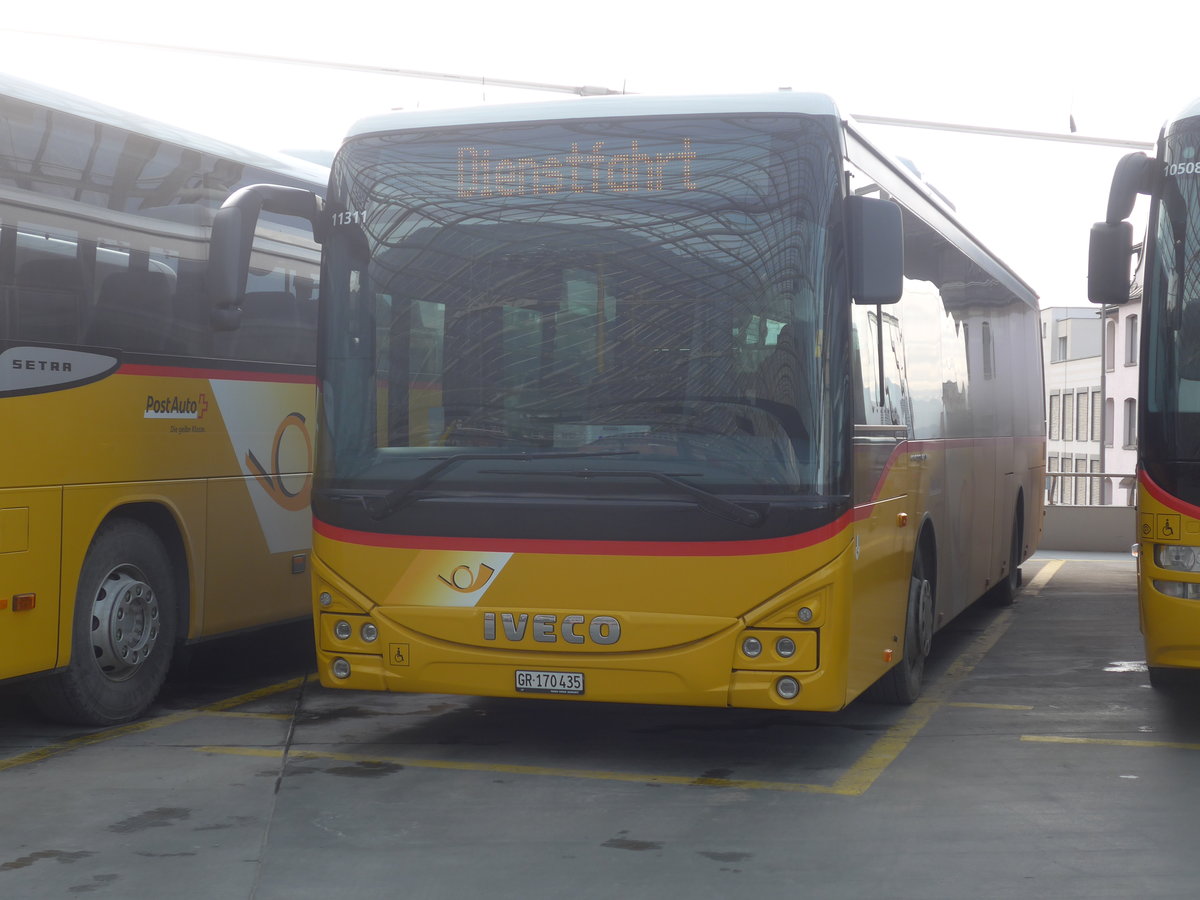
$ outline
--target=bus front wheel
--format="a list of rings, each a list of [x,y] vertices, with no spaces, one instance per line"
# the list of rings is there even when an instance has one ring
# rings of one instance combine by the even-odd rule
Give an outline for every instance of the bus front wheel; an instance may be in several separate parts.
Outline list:
[[[920,695],[926,660],[931,649],[934,626],[935,590],[926,558],[919,548],[914,558],[907,607],[903,658],[895,665],[870,689],[869,698],[880,702],[902,705],[913,704]]]
[[[141,716],[158,694],[168,670],[176,634],[176,605],[171,563],[160,539],[146,524],[124,518],[104,524],[95,535],[80,572],[73,626],[71,660],[66,669],[36,684],[34,698],[44,715],[69,724],[113,725]]]

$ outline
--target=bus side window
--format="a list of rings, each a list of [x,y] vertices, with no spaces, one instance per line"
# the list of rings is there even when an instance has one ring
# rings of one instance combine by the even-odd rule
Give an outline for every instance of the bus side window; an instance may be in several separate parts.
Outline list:
[[[13,325],[16,339],[70,344],[77,342],[86,308],[86,297],[84,273],[79,262],[73,258],[34,258],[24,263],[17,272],[14,299]]]
[[[315,355],[316,327],[316,304],[311,300],[305,301],[286,291],[248,293],[243,298],[241,324],[233,334],[231,354],[234,358],[241,359],[310,365]]]
[[[92,311],[85,342],[96,346],[113,347],[139,352],[158,352],[164,349],[171,325],[171,282],[166,274],[158,271],[130,269],[109,274],[101,284],[98,300]]]

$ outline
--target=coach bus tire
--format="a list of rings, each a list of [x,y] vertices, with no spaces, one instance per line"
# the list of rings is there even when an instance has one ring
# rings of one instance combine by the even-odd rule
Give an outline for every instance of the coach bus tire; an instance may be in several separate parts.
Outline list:
[[[1020,556],[1022,543],[1022,511],[1019,505],[1014,513],[1013,523],[1010,544],[1010,556],[1007,575],[992,590],[989,598],[994,605],[1000,607],[1008,607],[1013,605],[1021,584]]]
[[[903,658],[869,689],[867,696],[873,701],[897,705],[911,705],[920,695],[926,660],[931,649],[934,626],[935,594],[934,583],[928,576],[930,571],[922,548],[918,547],[914,560],[907,607]]]
[[[73,627],[71,661],[65,670],[35,684],[34,699],[44,715],[59,721],[74,724],[106,726],[126,722],[144,713],[160,690],[169,668],[176,632],[176,600],[170,560],[159,538],[146,524],[128,519],[116,519],[102,525],[93,539],[81,568]]]
[[[1148,666],[1148,675],[1151,686],[1157,691],[1168,693],[1177,691],[1184,686],[1189,672],[1181,669],[1166,667]]]

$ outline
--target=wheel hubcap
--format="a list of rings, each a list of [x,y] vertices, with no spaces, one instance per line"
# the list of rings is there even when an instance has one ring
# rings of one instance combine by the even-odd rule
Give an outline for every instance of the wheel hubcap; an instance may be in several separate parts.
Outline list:
[[[102,581],[93,604],[91,639],[93,653],[100,668],[111,680],[118,681],[130,677],[149,657],[158,639],[160,622],[159,604],[154,591],[137,569],[130,566],[119,566],[111,571]]]
[[[917,648],[921,656],[927,656],[931,650],[933,634],[933,592],[931,582],[927,579],[919,579],[913,578],[911,584],[912,598],[915,602],[916,622],[915,635],[917,639]]]

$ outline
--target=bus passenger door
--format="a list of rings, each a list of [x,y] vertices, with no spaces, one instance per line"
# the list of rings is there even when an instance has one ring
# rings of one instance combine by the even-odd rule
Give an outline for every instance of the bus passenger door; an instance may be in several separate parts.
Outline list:
[[[901,526],[909,512],[909,439],[911,435],[911,409],[900,341],[898,319],[878,308],[853,308],[855,365],[853,460],[855,531],[848,687],[851,696],[864,690],[888,668],[885,651],[891,649],[897,659],[902,647],[911,565],[912,529]]]
[[[57,663],[58,647],[62,492],[59,487],[0,491],[0,679],[52,669]]]

